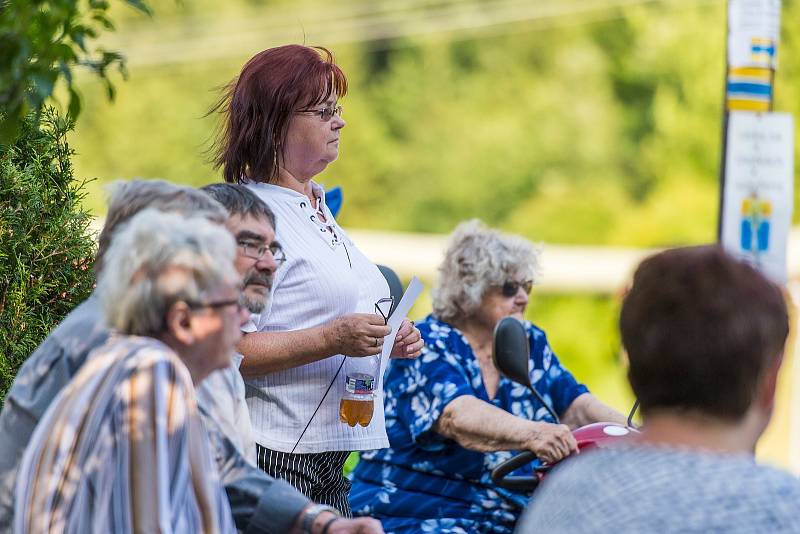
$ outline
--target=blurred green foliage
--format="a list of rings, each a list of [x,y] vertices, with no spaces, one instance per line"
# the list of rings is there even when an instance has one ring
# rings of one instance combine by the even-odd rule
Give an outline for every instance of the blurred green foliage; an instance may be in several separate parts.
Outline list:
[[[125,63],[122,54],[96,46],[95,41],[103,31],[113,31],[114,26],[108,12],[110,5],[108,0],[1,0],[0,6],[0,107],[3,111],[0,121],[0,142],[8,143],[14,138],[29,112],[33,111],[37,117],[47,99],[53,96],[57,83],[63,83],[68,97],[68,110],[73,119],[77,118],[81,109],[81,98],[73,82],[74,67],[82,67],[93,73],[104,84],[109,100],[114,98],[114,86],[108,75],[108,69],[116,68],[125,75]],[[151,13],[144,0],[125,0],[126,4],[143,13]]]
[[[449,232],[460,219],[477,216],[492,225],[549,242],[658,246],[714,240],[716,227],[725,45],[725,2],[651,2],[610,10],[604,19],[572,22],[569,18],[484,36],[406,37],[340,44],[310,43],[331,46],[351,80],[351,91],[344,101],[346,121],[340,158],[318,178],[327,185],[343,185],[346,199],[340,221],[347,226],[425,232]],[[113,107],[96,97],[103,88],[88,79],[82,86],[97,105],[86,112],[76,134],[79,173],[100,178],[92,192],[92,210],[103,212],[101,184],[116,178],[157,177],[198,185],[220,179],[203,153],[214,131],[216,117],[204,117],[219,87],[235,76],[250,54],[242,50],[237,57],[203,57],[203,50],[193,50],[193,60],[160,60],[157,54],[187,53],[196,44],[193,23],[216,36],[212,15],[228,33],[237,17],[274,9],[282,3],[237,2],[215,7],[203,2],[186,2],[187,16],[175,5],[156,17],[153,32],[175,39],[168,48],[151,48],[143,28],[119,35],[139,60]],[[776,110],[797,111],[800,74],[800,42],[791,31],[784,31],[776,89]],[[786,30],[800,15],[800,1],[785,1],[782,18]],[[308,1],[297,4],[298,18],[283,22],[301,29],[306,8],[324,4]]]
[[[94,105],[84,112],[74,141],[79,153],[75,164],[81,175],[95,177],[88,204],[96,214],[105,211],[101,185],[116,178],[155,177],[197,185],[220,180],[204,154],[213,135],[217,118],[204,115],[217,96],[216,89],[231,80],[250,56],[294,31],[293,41],[330,47],[350,79],[350,91],[344,101],[346,125],[339,159],[317,178],[324,184],[343,186],[345,201],[339,220],[347,227],[446,233],[464,218],[479,217],[489,224],[540,242],[634,246],[664,246],[713,241],[716,229],[725,53],[726,3],[722,0],[645,2],[612,8],[591,17],[569,15],[499,27],[485,34],[459,32],[374,39],[352,30],[351,38],[332,41],[305,37],[307,20],[312,35],[336,35],[337,25],[351,28],[344,12],[357,8],[365,12],[434,10],[449,2],[371,2],[345,0],[332,4],[311,0],[231,0],[223,5],[212,0],[194,0],[180,4],[159,2],[155,19],[148,25],[121,11],[111,13],[126,25],[113,44],[131,56],[131,75],[112,106],[103,100],[101,84],[86,78],[79,84]],[[557,354],[577,376],[621,411],[627,409],[631,399],[620,360],[616,327],[617,299],[593,295],[533,295],[529,317],[547,331]],[[797,112],[800,105],[800,39],[792,24],[800,18],[800,0],[785,0],[775,110]],[[412,319],[431,310],[426,296],[413,308]],[[313,21],[325,18],[328,33],[314,34]],[[539,2],[543,9],[579,4],[565,1]],[[462,5],[474,3],[489,11],[494,2],[461,1]],[[239,39],[243,45],[237,53],[222,53]],[[262,26],[263,40],[246,40]]]

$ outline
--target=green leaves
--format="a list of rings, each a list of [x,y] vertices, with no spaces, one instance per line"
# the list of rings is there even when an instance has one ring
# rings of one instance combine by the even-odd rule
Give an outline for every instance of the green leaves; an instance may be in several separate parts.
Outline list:
[[[39,117],[32,111],[19,125],[18,136],[13,144],[0,146],[0,399],[4,397],[18,368],[57,323],[90,294],[94,280],[91,268],[94,254],[94,243],[89,227],[92,217],[79,206],[85,194],[85,183],[75,180],[70,159],[73,154],[65,137],[74,125],[72,119],[58,116],[52,108],[44,108]]]
[[[140,0],[126,0],[126,3],[135,9],[145,14],[152,16],[153,13],[151,8],[144,1]],[[103,2],[107,7],[107,2]]]
[[[74,85],[72,68],[86,67],[105,83],[108,98],[113,99],[114,87],[109,75],[109,67],[116,67],[125,78],[125,60],[121,53],[95,48],[94,42],[103,31],[113,31],[114,26],[108,15],[110,4],[105,0],[90,0],[87,5],[79,0],[6,0],[0,10],[0,108],[5,112],[0,119],[0,143],[9,143],[20,132],[20,124],[30,110],[39,111],[54,94],[58,83],[64,81],[69,97],[68,112],[76,119],[81,109],[80,95]],[[147,16],[153,13],[144,0],[124,0],[127,5]]]

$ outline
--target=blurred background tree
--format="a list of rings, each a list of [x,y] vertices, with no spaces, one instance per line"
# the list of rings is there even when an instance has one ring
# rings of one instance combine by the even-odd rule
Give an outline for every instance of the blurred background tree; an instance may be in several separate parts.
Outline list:
[[[100,179],[91,187],[90,208],[102,214],[102,184],[115,178],[156,177],[198,185],[220,179],[205,155],[217,118],[204,116],[219,87],[235,77],[244,62],[259,49],[291,41],[331,47],[350,78],[352,90],[344,102],[346,121],[340,158],[320,178],[329,185],[342,185],[347,198],[340,222],[349,227],[421,232],[449,232],[459,220],[478,216],[490,224],[545,242],[639,246],[657,246],[714,240],[725,54],[725,0],[574,0],[525,2],[461,0],[389,2],[342,1],[331,7],[314,0],[285,1],[232,0],[224,4],[198,0],[177,6],[166,5],[152,25],[128,23],[125,31],[109,36],[109,44],[128,51],[133,69],[129,83],[119,89],[118,106],[99,101],[103,84],[83,77],[78,85],[97,103],[79,122],[76,139],[78,171]],[[798,39],[787,31],[780,47],[776,110],[797,111]],[[783,2],[784,25],[798,16],[798,1]],[[474,17],[462,22],[458,17],[467,11]]]
[[[0,117],[0,142],[9,143],[18,132],[28,113],[34,111],[36,118],[47,99],[52,97],[58,83],[63,83],[70,115],[76,120],[81,110],[81,99],[74,83],[74,71],[77,66],[93,73],[103,84],[110,100],[114,97],[114,86],[108,75],[109,68],[116,68],[125,76],[125,64],[122,54],[96,45],[95,39],[104,31],[113,31],[114,27],[107,13],[111,4],[106,0],[1,0],[0,6],[0,108],[4,111]],[[143,13],[150,13],[148,6],[142,0],[125,0],[126,4]]]

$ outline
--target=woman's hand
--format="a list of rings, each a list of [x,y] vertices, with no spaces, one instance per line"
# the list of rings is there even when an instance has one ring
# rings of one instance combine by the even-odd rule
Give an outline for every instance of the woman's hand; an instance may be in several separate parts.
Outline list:
[[[573,453],[578,452],[578,448],[577,443],[568,426],[561,424],[556,424],[536,422],[533,427],[529,438],[526,445],[527,449],[535,453],[542,462],[549,464],[555,463]]]
[[[380,315],[359,313],[342,316],[327,324],[324,333],[328,346],[332,348],[334,354],[343,354],[349,356],[369,356],[381,353],[384,339],[391,331],[390,327],[385,324],[383,319]]]
[[[424,343],[421,337],[421,333],[408,318],[403,320],[395,338],[393,347],[391,353],[391,358],[402,358],[409,359],[418,357],[421,353]]]

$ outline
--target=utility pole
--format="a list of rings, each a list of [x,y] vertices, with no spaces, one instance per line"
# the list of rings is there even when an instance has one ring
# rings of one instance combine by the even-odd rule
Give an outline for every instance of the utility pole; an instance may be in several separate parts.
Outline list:
[[[753,264],[779,284],[788,284],[788,296],[797,304],[800,297],[800,284],[795,280],[788,280],[787,265],[787,245],[793,210],[794,189],[794,126],[791,114],[774,112],[775,75],[778,64],[781,0],[728,0],[727,61],[720,182],[720,208],[718,230],[718,240],[728,252]],[[770,461],[781,463],[796,473],[800,472],[800,410],[796,409],[800,394],[800,346],[796,335],[785,351],[787,356],[776,400],[776,407],[772,421],[758,447],[758,455]],[[795,324],[800,326],[800,319],[794,317]]]
[[[718,240],[730,253],[754,264],[777,282],[784,284],[787,277],[786,250],[793,209],[794,163],[794,128],[791,114],[773,112],[775,74],[779,44],[781,0],[729,0],[727,14],[726,84],[722,132],[723,139],[720,169],[720,206],[718,222]]]

